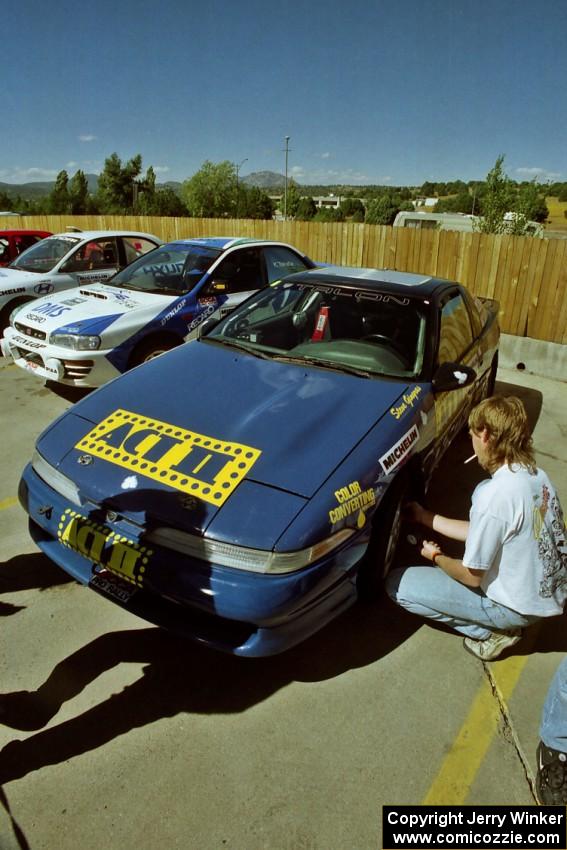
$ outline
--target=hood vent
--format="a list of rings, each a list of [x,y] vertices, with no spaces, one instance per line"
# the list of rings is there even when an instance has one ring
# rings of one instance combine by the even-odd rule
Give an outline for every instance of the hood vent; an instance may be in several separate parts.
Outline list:
[[[80,289],[79,292],[82,295],[94,298],[98,298],[104,300],[108,300],[108,296],[106,293],[100,292],[90,289]]]

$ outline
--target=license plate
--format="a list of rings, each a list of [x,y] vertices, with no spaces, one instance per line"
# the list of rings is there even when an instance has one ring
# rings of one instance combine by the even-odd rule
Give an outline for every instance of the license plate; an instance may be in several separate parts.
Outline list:
[[[136,588],[110,573],[106,571],[104,572],[95,574],[89,582],[89,586],[123,603],[127,603],[136,591]]]

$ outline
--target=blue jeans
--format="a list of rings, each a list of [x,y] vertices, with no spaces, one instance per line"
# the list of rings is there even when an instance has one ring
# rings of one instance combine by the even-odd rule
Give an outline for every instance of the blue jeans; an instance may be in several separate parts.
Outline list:
[[[557,670],[548,690],[543,709],[540,728],[540,736],[545,746],[567,753],[567,656],[561,663]]]
[[[486,639],[495,631],[505,631],[510,629],[521,628],[539,620],[541,617],[524,615],[489,599],[481,589],[468,587],[449,576],[439,568],[425,565],[393,570],[386,580],[386,591],[392,600],[412,613],[440,622],[469,637],[480,640]]]

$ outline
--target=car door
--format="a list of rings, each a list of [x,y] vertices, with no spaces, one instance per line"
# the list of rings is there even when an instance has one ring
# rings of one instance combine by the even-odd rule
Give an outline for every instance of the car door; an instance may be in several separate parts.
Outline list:
[[[267,280],[262,250],[258,247],[246,247],[233,250],[219,262],[218,266],[213,270],[209,284],[205,287],[205,291],[200,293],[200,297],[216,297],[218,306],[218,315],[223,316],[230,312],[240,303],[256,291],[266,285]]]
[[[469,311],[462,293],[458,290],[452,290],[443,296],[439,307],[438,332],[437,367],[446,362],[459,363],[478,370],[480,359],[478,344],[476,344]],[[435,414],[437,441],[438,445],[445,446],[452,440],[458,430],[465,424],[476,390],[476,382],[466,387],[448,392],[440,392],[435,397]]]
[[[83,243],[64,261],[59,270],[60,274],[70,277],[72,281],[68,286],[80,286],[96,282],[102,282],[113,276],[119,270],[119,257],[117,241],[115,237],[103,237]]]

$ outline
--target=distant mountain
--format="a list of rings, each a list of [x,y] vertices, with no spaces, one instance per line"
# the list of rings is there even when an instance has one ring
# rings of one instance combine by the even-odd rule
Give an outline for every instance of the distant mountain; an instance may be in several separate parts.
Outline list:
[[[242,178],[242,182],[249,186],[253,186],[264,189],[272,188],[276,189],[285,187],[285,177],[278,173],[271,171],[261,171],[259,172],[254,172]]]
[[[18,196],[24,200],[35,200],[49,195],[55,185],[55,181],[35,181],[30,183],[16,184],[0,183],[0,191],[12,197]],[[89,192],[93,194],[97,191],[98,185],[98,175],[94,174],[86,174]],[[71,180],[73,175],[71,173],[68,178]]]

